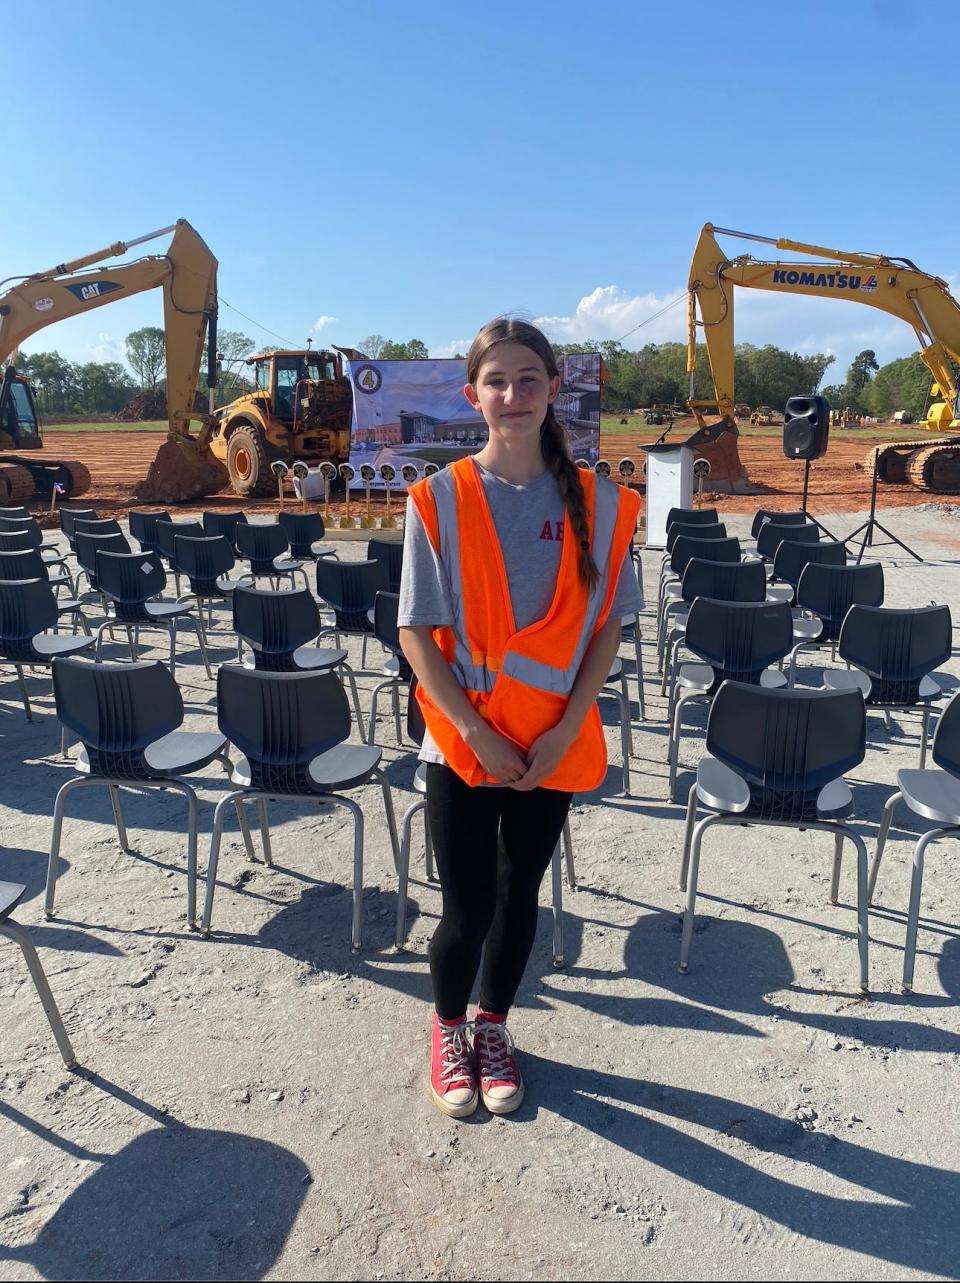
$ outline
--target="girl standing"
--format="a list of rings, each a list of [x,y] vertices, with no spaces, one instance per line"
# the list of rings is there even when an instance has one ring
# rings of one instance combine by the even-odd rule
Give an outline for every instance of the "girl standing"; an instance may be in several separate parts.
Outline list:
[[[561,384],[556,359],[544,334],[526,322],[500,318],[483,327],[468,352],[466,398],[482,415],[489,433],[485,447],[410,488],[399,616],[401,646],[418,679],[417,695],[428,730],[419,756],[427,763],[427,812],[442,889],[443,912],[428,950],[435,1001],[430,1089],[439,1110],[459,1118],[475,1111],[479,1095],[494,1114],[513,1112],[523,1100],[524,1087],[506,1020],[534,942],[540,885],[562,831],[573,793],[598,788],[606,772],[605,739],[595,702],[619,647],[621,618],[643,607],[629,552],[639,507],[638,495],[575,467],[553,408]],[[469,1026],[465,1011],[482,958],[479,1005]]]

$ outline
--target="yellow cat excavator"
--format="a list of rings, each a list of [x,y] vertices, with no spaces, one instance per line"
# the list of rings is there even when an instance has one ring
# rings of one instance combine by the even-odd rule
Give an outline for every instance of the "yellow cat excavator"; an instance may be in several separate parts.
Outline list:
[[[21,503],[32,495],[51,496],[55,484],[65,496],[75,497],[89,489],[90,475],[80,461],[55,460],[32,453],[42,448],[42,431],[31,384],[16,369],[16,356],[23,341],[47,325],[155,287],[162,287],[164,303],[168,437],[135,493],[138,499],[153,502],[180,502],[216,492],[227,483],[227,471],[208,449],[212,415],[195,412],[194,401],[205,336],[209,330],[209,387],[216,385],[217,261],[190,223],[180,219],[176,224],[128,242],[120,242],[37,274],[0,281],[0,288],[17,281],[0,296],[0,364],[7,361],[0,387],[0,505]],[[165,253],[146,256],[124,265],[93,266],[170,232],[174,234]],[[190,436],[190,420],[200,421],[199,435]]]
[[[692,260],[688,289],[688,373],[690,377],[690,407],[701,426],[688,443],[711,461],[710,488],[745,492],[749,482],[737,448],[738,433],[734,417],[734,287],[756,288],[778,293],[845,299],[877,308],[902,319],[912,327],[920,344],[920,356],[930,371],[941,399],[929,408],[924,426],[939,433],[960,427],[956,418],[957,390],[952,363],[960,363],[960,307],[942,279],[923,272],[909,259],[841,251],[784,239],[759,236],[705,224],[700,234]],[[861,467],[872,472],[875,460],[879,480],[906,483],[937,493],[960,493],[960,434],[938,440],[884,443],[868,454]],[[815,257],[820,262],[759,261],[748,254],[729,259],[716,241],[717,233]],[[693,396],[697,325],[702,326],[716,395],[710,401]],[[708,424],[703,411],[719,413],[719,419]]]

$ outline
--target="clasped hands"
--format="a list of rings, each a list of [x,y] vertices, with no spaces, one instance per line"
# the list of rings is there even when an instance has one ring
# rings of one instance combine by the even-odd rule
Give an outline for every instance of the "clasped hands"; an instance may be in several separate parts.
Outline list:
[[[467,743],[488,775],[497,782],[520,791],[529,791],[539,786],[556,770],[576,735],[562,722],[540,735],[525,754],[512,742],[485,723],[478,724],[466,737]]]

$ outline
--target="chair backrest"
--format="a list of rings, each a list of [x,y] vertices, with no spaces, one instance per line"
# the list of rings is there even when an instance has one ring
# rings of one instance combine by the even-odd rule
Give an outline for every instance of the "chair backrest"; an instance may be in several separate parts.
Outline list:
[[[197,520],[172,521],[158,520],[155,527],[156,539],[156,550],[171,563],[175,552],[174,542],[177,537],[204,538],[205,534],[203,525]]]
[[[269,523],[241,523],[235,527],[236,545],[240,558],[248,563],[251,571],[255,573],[268,574],[273,573],[273,562],[275,558],[289,552],[289,545],[286,533],[277,522]]]
[[[696,525],[680,522],[673,522],[667,529],[665,551],[669,554],[672,550],[678,538],[689,537],[704,540],[719,540],[727,537],[727,531],[725,525],[721,523],[701,523]]]
[[[816,799],[821,789],[863,761],[865,754],[865,707],[859,690],[837,691],[767,688],[726,680],[715,695],[708,720],[706,751],[747,780],[751,800],[746,817],[796,822],[816,819]]]
[[[42,535],[40,527],[33,523],[29,525],[14,526],[8,531],[0,531],[0,551],[18,551],[28,549],[38,549],[42,543]]]
[[[30,520],[31,516],[26,507],[20,505],[8,505],[1,508],[0,513],[4,518],[11,519],[21,519],[26,518]]]
[[[951,698],[944,709],[937,724],[932,750],[933,760],[938,766],[956,776],[960,776],[960,691]]]
[[[98,550],[95,559],[95,577],[100,591],[114,601],[118,619],[127,623],[145,619],[147,615],[143,607],[146,601],[160,594],[166,585],[166,573],[158,554],[154,552],[122,552]]]
[[[792,525],[768,521],[760,529],[757,536],[757,553],[768,562],[772,560],[780,543],[785,539],[795,542],[815,543],[819,541],[819,529],[812,523],[805,525],[796,524]]]
[[[367,614],[374,605],[376,595],[381,587],[379,563],[371,560],[352,562],[338,562],[331,558],[319,559],[316,565],[318,595],[335,613],[338,627],[347,630],[371,631],[371,626]]]
[[[31,639],[57,623],[59,615],[56,599],[52,587],[44,580],[33,579],[11,583],[0,581],[0,654],[13,661],[32,661],[37,655]]]
[[[367,545],[367,559],[379,562],[381,573],[381,587],[385,592],[393,594],[399,593],[403,562],[403,543],[399,541],[390,541],[370,538]]]
[[[844,566],[846,562],[846,545],[837,541],[827,540],[817,543],[813,543],[784,539],[780,543],[774,555],[773,564],[773,577],[796,588],[805,566],[811,563],[825,564],[831,566]]]
[[[318,637],[322,625],[318,607],[311,593],[305,589],[293,591],[272,591],[239,585],[233,592],[233,629],[253,650],[255,668],[275,672],[298,672],[293,659],[294,650]]]
[[[221,732],[248,758],[252,788],[278,792],[317,793],[307,771],[313,758],[348,739],[351,729],[350,707],[338,677],[332,673],[278,673],[247,669],[238,665],[222,665],[218,672],[218,721]]]
[[[681,581],[681,595],[686,602],[692,602],[696,597],[703,596],[722,601],[763,602],[766,595],[766,574],[762,561],[725,563],[693,557],[687,564]]]
[[[422,710],[416,695],[418,684],[416,677],[412,675],[409,687],[407,709],[407,733],[411,740],[418,745],[422,743],[426,733],[426,725]]]
[[[58,719],[80,739],[87,751],[91,773],[126,779],[148,778],[151,773],[144,760],[144,751],[151,743],[181,726],[184,713],[182,699],[177,683],[165,665],[159,662],[94,662],[76,658],[64,657],[53,660],[53,685]]]
[[[673,507],[668,510],[665,525],[667,529],[674,522],[678,521],[688,524],[715,524],[718,520],[716,507],[702,508],[698,509],[694,508]]]
[[[114,519],[105,518],[88,520],[82,519],[75,520],[73,528],[74,542],[80,534],[99,536],[103,536],[123,533],[120,524]]]
[[[714,669],[718,683],[727,678],[737,681],[756,683],[765,668],[783,658],[791,649],[793,633],[791,608],[787,602],[736,602],[697,597],[690,605],[685,635],[685,646]]]
[[[97,511],[92,508],[66,508],[60,507],[59,512],[62,533],[66,536],[71,547],[73,547],[74,526],[75,520],[94,520],[98,519]]]
[[[218,577],[226,575],[235,565],[234,549],[226,536],[192,536],[177,533],[174,540],[171,564],[175,571],[188,577],[192,593],[204,596],[219,596],[223,595],[216,582]]]
[[[49,570],[39,551],[33,548],[13,551],[0,551],[0,581],[8,582],[34,579],[49,580]]]
[[[741,558],[741,549],[739,539],[733,536],[718,540],[694,538],[684,535],[676,541],[670,555],[670,567],[672,574],[681,577],[689,561],[694,558],[731,563],[739,562]]]
[[[809,562],[802,571],[796,589],[796,606],[811,611],[822,620],[824,627],[819,640],[832,641],[837,639],[846,614],[852,605],[881,606],[884,598],[884,573],[881,563],[862,563],[858,565],[826,565],[816,562]]]
[[[281,512],[278,516],[278,524],[286,535],[291,555],[300,558],[309,558],[311,554],[311,545],[325,537],[325,527],[322,516],[318,513],[303,513]]]
[[[0,508],[0,531],[7,533],[14,533],[20,530],[27,529],[41,529],[35,519],[29,515],[12,517],[7,515],[9,510]]]
[[[756,513],[751,524],[751,538],[756,539],[762,526],[767,522],[772,520],[781,525],[804,525],[809,520],[803,510],[778,512],[761,508]]]
[[[217,512],[204,510],[203,515],[203,525],[205,534],[209,537],[221,536],[227,539],[234,551],[237,551],[235,534],[237,526],[241,524],[247,524],[247,517],[245,512],[241,511]]]
[[[916,608],[893,608],[852,605],[846,615],[839,634],[838,653],[842,659],[866,672],[871,678],[872,688],[867,700],[869,704],[911,704],[917,701],[921,679],[948,659],[952,651],[952,625],[949,607],[944,605]]]
[[[129,528],[130,536],[136,539],[143,551],[157,551],[157,539],[156,528],[158,521],[171,521],[170,514],[165,510],[145,512],[133,509],[129,513]]]
[[[96,580],[96,555],[100,551],[127,553],[132,552],[127,539],[120,533],[101,535],[85,534],[78,531],[75,536],[77,562],[91,576],[91,585],[99,592]]]

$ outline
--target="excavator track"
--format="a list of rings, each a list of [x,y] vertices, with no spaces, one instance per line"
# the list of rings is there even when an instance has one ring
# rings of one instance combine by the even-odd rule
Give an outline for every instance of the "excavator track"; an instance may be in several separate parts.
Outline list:
[[[917,479],[911,468],[911,461],[914,455],[937,449],[960,446],[960,437],[951,437],[922,442],[916,440],[884,442],[868,452],[857,468],[871,476],[876,459],[878,481],[890,484],[912,484],[928,490],[932,487]],[[949,490],[944,493],[957,492]]]
[[[62,486],[61,499],[76,498],[88,492],[91,486],[91,477],[86,465],[78,460],[52,460],[44,456],[35,457],[4,454],[0,459],[0,506],[16,505],[36,497],[46,500],[52,496],[54,484]]]
[[[907,461],[907,473],[910,483],[920,489],[939,494],[960,494],[960,440],[955,440],[951,443],[926,444],[914,450]]]

